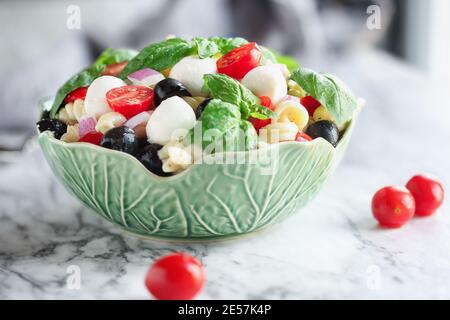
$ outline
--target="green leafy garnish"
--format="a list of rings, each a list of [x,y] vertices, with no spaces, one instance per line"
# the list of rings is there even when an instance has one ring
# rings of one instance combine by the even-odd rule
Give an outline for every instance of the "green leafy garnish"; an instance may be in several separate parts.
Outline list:
[[[299,68],[300,66],[299,62],[294,58],[290,56],[284,55],[282,55],[273,50],[263,46],[259,46],[263,55],[263,64],[265,64],[265,62],[269,61],[273,63],[283,64],[287,66],[288,70],[291,72]]]
[[[237,127],[239,127],[241,115],[239,109],[236,105],[216,99],[209,102],[196,125],[191,131],[190,137],[191,141],[199,145],[199,141],[194,140],[200,138],[197,136],[201,129],[201,144],[204,149],[213,144],[217,147],[216,144],[221,143],[225,144],[224,137]]]
[[[209,39],[200,37],[195,37],[193,41],[197,49],[198,56],[202,59],[206,58],[211,57],[219,53],[224,54],[228,53],[232,50],[248,43],[246,39],[240,38],[230,38],[214,37]]]
[[[213,99],[208,104],[196,125],[187,137],[187,143],[194,143],[201,146],[206,153],[215,153],[225,151],[235,151],[250,150],[257,147],[258,136],[252,124],[245,120],[241,120],[241,113],[236,105],[222,101],[218,99]]]
[[[300,67],[300,63],[294,58],[290,56],[286,55],[282,55],[275,52],[273,52],[277,61],[277,63],[286,65],[289,71],[292,72]]]
[[[100,55],[96,60],[93,65],[100,66],[100,65],[105,66],[116,63],[119,63],[124,61],[128,61],[134,58],[138,53],[136,50],[126,49],[118,49],[106,48]]]
[[[61,106],[64,99],[69,93],[78,88],[88,86],[98,77],[100,76],[106,66],[112,64],[130,60],[132,58],[138,53],[134,50],[122,49],[114,49],[108,48],[102,52],[102,53],[91,66],[74,75],[68,80],[58,90],[56,96],[49,114],[50,117],[55,117]]]
[[[220,52],[219,46],[213,41],[210,40],[205,38],[199,37],[197,37],[193,39],[197,47],[197,50],[198,56],[202,59],[211,57]]]
[[[342,125],[351,119],[355,110],[358,108],[358,103],[356,98],[347,87],[339,79],[332,75],[328,74],[320,74],[309,69],[301,68],[293,72],[291,76],[291,79],[298,83],[306,92],[320,102],[330,113],[336,121],[338,126]]]
[[[278,63],[278,62],[275,55],[273,50],[269,49],[266,47],[259,45],[259,47],[263,56],[262,59],[262,63],[264,66],[267,62],[268,61],[272,63]]]
[[[172,38],[159,43],[152,44],[141,50],[139,54],[130,61],[120,75],[121,79],[125,79],[129,74],[144,68],[151,68],[160,72],[174,65],[184,58],[195,53],[197,48],[196,47],[195,41],[188,41],[178,38]]]
[[[262,108],[269,110],[263,112],[272,112],[268,109],[260,106],[260,100],[251,91],[234,79],[226,75],[220,74],[209,74],[204,76],[204,82],[205,80],[204,88],[205,92],[209,92],[212,97],[238,106],[242,115],[242,119],[248,119],[252,112],[257,112],[261,113]]]
[[[213,42],[218,46],[220,53],[225,54],[236,48],[240,47],[248,43],[246,39],[238,37],[233,38],[213,37],[209,39],[209,40]]]

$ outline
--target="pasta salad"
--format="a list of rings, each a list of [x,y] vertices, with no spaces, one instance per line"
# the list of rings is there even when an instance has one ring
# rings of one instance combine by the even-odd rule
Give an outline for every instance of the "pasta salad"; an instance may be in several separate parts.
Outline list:
[[[246,151],[281,142],[307,143],[315,138],[323,138],[335,147],[357,107],[357,100],[346,86],[334,76],[315,72],[299,66],[293,58],[282,56],[265,47],[241,38],[197,38],[190,40],[172,38],[148,46],[139,51],[106,49],[93,64],[72,77],[58,90],[51,108],[45,111],[37,125],[40,132],[50,131],[56,139],[69,143],[87,143],[130,154],[135,157],[150,171],[161,176],[170,176],[187,168],[195,162],[200,155],[229,151]]]

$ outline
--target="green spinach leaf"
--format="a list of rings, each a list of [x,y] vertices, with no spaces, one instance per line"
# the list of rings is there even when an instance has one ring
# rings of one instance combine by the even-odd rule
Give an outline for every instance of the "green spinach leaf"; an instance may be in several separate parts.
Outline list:
[[[111,64],[118,63],[125,61],[128,61],[134,58],[138,53],[136,50],[126,49],[118,49],[106,48],[100,55],[96,60],[93,65],[101,65],[106,66]]]
[[[204,150],[208,153],[213,153],[221,151],[238,151],[255,149],[257,147],[258,137],[256,131],[251,123],[245,120],[241,120],[241,113],[236,105],[222,101],[218,99],[214,99],[207,105],[195,127],[193,128],[188,136],[188,141],[201,145]]]
[[[209,39],[209,40],[215,43],[219,49],[219,51],[223,54],[225,54],[236,48],[240,47],[248,43],[246,39],[238,37],[233,38],[213,37]]]
[[[239,107],[243,119],[248,119],[251,113],[259,110],[260,100],[248,89],[237,81],[228,76],[221,74],[208,74],[204,76],[205,83],[204,87],[205,91],[209,92],[213,98],[222,100],[222,101],[236,105]]]
[[[218,46],[215,42],[205,38],[199,37],[192,39],[196,43],[198,56],[202,59],[211,57],[220,52],[220,50]]]
[[[194,41],[188,41],[178,38],[172,38],[174,39],[169,39],[162,42],[150,45],[141,50],[139,54],[131,60],[122,72],[120,76],[123,80],[131,73],[144,68],[151,68],[160,71],[171,67],[177,63],[183,58],[193,54],[196,52],[196,45]]]
[[[201,138],[201,144],[204,149],[208,148],[213,143],[215,149],[218,143],[222,143],[222,149],[225,149],[225,137],[236,128],[239,127],[241,114],[238,107],[236,105],[216,99],[212,99],[207,105],[195,127],[190,131],[190,141],[199,145],[200,144],[197,140]],[[201,137],[198,136],[201,129]]]
[[[298,83],[306,92],[320,102],[330,113],[334,118],[339,126],[350,120],[354,112],[358,107],[358,103],[356,98],[344,83],[333,75],[325,74],[320,74],[309,69],[301,68],[293,72],[291,76],[291,79]]]

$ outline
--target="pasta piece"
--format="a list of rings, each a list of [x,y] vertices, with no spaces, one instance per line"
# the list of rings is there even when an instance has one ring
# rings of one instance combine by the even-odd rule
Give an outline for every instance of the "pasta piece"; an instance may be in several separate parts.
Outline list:
[[[67,142],[68,143],[77,142],[80,140],[78,124],[73,124],[75,125],[69,125],[65,134],[61,136],[61,141]]]
[[[298,128],[296,124],[291,122],[276,122],[264,127],[260,131],[260,137],[264,142],[272,144],[285,141],[295,141],[297,133],[299,132]]]
[[[293,80],[289,80],[288,83],[288,93],[289,95],[301,98],[303,98],[308,95],[307,94],[301,86],[294,81]]]
[[[109,112],[100,116],[97,123],[95,128],[97,132],[105,133],[111,129],[123,125],[127,120],[122,114],[115,112]]]
[[[69,125],[72,125],[78,122],[85,114],[84,101],[80,99],[78,99],[73,102],[66,104],[59,112],[57,116],[57,120],[58,119]]]

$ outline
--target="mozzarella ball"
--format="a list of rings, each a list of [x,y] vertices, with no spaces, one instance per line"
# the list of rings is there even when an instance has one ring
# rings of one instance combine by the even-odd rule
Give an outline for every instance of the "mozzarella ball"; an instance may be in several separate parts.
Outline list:
[[[267,96],[271,99],[274,104],[278,103],[282,98],[286,96],[287,92],[287,85],[286,80],[284,76],[279,67],[272,65],[266,65],[257,67],[250,71],[242,80],[242,84],[253,92],[256,96]]]
[[[196,122],[196,117],[194,112],[190,105],[181,98],[177,96],[175,96],[165,100],[155,109],[147,123],[146,130],[148,139],[150,143],[155,143],[163,145],[174,139],[181,137],[194,127]]]
[[[193,56],[189,56],[184,58],[180,61],[171,69],[169,77],[175,79],[179,81],[186,86],[189,92],[194,96],[206,96],[206,93],[202,92],[202,88],[204,83],[203,78],[204,74],[216,74],[217,72],[216,62],[215,59],[209,58],[201,59],[197,57]]]
[[[124,81],[116,77],[110,76],[101,76],[93,81],[89,87],[87,91],[84,103],[85,113],[90,116],[96,117],[97,118],[103,114],[111,111],[107,102],[106,98],[106,94],[109,90],[126,85]]]

